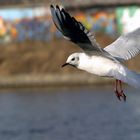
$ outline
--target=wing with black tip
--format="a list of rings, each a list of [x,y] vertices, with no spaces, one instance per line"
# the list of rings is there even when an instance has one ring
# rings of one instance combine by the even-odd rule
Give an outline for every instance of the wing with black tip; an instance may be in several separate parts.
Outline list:
[[[103,51],[99,46],[95,39],[93,34],[86,29],[82,24],[82,23],[77,21],[74,17],[71,17],[62,7],[62,9],[58,6],[54,7],[52,4],[50,7],[51,8],[51,12],[54,23],[58,29],[64,36],[66,39],[70,40],[75,43],[79,45],[79,47],[83,49],[85,51]]]

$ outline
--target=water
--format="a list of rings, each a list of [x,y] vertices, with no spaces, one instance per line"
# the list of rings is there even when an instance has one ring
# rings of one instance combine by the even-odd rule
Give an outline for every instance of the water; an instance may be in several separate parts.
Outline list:
[[[21,91],[1,91],[0,98],[0,140],[140,140],[140,95],[139,91],[131,88],[126,89],[127,97],[127,101],[126,103],[118,101],[112,91],[113,91],[111,87],[105,88],[104,86],[99,88],[91,88],[61,89],[53,90]]]

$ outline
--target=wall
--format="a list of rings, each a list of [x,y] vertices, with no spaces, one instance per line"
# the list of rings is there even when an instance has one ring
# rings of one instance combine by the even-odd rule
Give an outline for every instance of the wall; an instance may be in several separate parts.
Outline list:
[[[130,32],[140,27],[140,7],[138,6],[131,6],[129,7],[120,7],[116,8],[116,16],[118,29],[119,33],[125,33]]]
[[[53,39],[54,38],[58,38],[62,37],[61,33],[55,28],[52,22],[50,13],[49,8],[43,7],[37,7],[35,8],[22,8],[22,10],[18,8],[12,9],[1,9],[0,12],[0,43],[5,43],[14,41],[15,42],[19,42],[29,40],[34,40],[49,41]],[[80,11],[73,14],[75,18],[83,23],[88,29],[93,31],[96,32],[101,32],[111,36],[116,36],[118,32],[119,33],[123,33],[131,31],[139,27],[140,23],[139,17],[140,13],[140,8],[138,7],[118,7],[114,9],[105,9],[93,10],[95,11],[88,10],[81,12]]]

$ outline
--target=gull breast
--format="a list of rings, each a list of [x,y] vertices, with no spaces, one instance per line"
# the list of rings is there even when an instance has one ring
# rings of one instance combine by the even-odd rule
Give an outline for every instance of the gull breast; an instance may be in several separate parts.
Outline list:
[[[106,58],[102,56],[93,56],[91,57],[86,57],[81,59],[83,60],[80,60],[79,69],[81,69],[93,74],[100,76],[107,76],[111,77],[113,76],[112,72],[117,68],[117,66],[116,62],[108,58]]]

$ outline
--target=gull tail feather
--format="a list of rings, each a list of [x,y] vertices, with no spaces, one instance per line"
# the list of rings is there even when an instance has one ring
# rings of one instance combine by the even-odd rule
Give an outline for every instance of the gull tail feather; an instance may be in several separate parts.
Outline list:
[[[124,82],[124,83],[128,83],[127,84],[136,88],[139,88],[140,90],[140,73],[136,73],[136,72],[130,70],[124,66],[121,66],[119,69],[119,71],[115,72],[114,78],[115,76],[115,78],[120,80]]]

